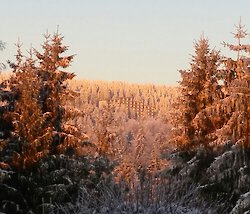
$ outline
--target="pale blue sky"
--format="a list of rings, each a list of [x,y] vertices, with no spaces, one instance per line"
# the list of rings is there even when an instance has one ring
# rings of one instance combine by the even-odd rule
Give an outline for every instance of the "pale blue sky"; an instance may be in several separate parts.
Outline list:
[[[29,49],[30,45],[37,47],[44,41],[42,36],[47,30],[52,33],[56,31],[58,24],[60,32],[65,36],[64,43],[69,46],[69,54],[77,54],[72,65],[69,70],[76,73],[78,78],[110,80],[117,80],[142,83],[151,83],[173,85],[179,80],[178,70],[188,68],[190,60],[190,54],[194,53],[193,44],[203,32],[208,38],[212,47],[226,51],[221,44],[222,41],[233,41],[233,36],[229,33],[234,31],[234,26],[242,16],[242,21],[250,30],[250,0],[244,0],[118,0],[11,0],[0,0],[1,6],[0,18],[1,22],[0,39],[7,43],[6,49],[0,53],[0,60],[13,59],[16,52],[14,44],[19,38],[23,43],[24,49]]]

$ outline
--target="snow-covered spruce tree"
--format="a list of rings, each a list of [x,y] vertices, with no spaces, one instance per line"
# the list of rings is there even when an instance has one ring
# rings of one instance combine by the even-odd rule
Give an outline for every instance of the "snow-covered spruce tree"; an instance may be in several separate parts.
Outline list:
[[[120,187],[122,193],[121,196],[126,201],[133,203],[136,201],[142,205],[146,206],[154,204],[158,197],[158,192],[157,190],[160,178],[160,171],[164,169],[168,163],[162,157],[162,148],[169,132],[169,127],[159,119],[158,120],[150,119],[138,121],[132,119],[125,122],[124,134],[127,138],[123,140],[120,145],[117,145],[118,161],[113,171],[117,185]]]
[[[30,55],[24,62],[19,43],[18,45],[17,61],[17,65],[11,64],[14,68],[14,74],[9,81],[9,86],[12,93],[16,95],[17,99],[15,103],[14,110],[13,112],[6,112],[5,118],[12,122],[13,128],[12,137],[9,143],[14,142],[16,143],[17,149],[13,151],[11,162],[7,163],[12,166],[21,169],[25,169],[31,166],[49,153],[50,145],[52,138],[52,129],[44,126],[47,115],[42,113],[41,106],[38,100],[41,86],[41,82],[37,77],[35,62],[32,58],[32,54],[30,51]]]
[[[250,110],[249,106],[250,98],[250,60],[249,56],[250,52],[250,45],[246,44],[242,44],[242,39],[247,38],[248,34],[243,25],[242,26],[241,19],[239,23],[236,27],[236,33],[234,33],[234,36],[237,40],[237,44],[235,45],[227,43],[224,44],[231,50],[237,52],[237,59],[235,62],[235,74],[236,78],[231,84],[229,89],[231,93],[230,92],[231,101],[236,112],[235,111],[230,119],[228,124],[233,132],[232,135],[232,141],[236,142],[242,139],[244,147],[250,147],[249,140],[250,129],[249,125],[250,121]],[[247,53],[247,56],[242,55],[242,51],[243,52]]]
[[[60,154],[81,147],[81,142],[85,139],[85,135],[79,135],[77,128],[67,123],[71,112],[67,112],[64,107],[66,101],[73,98],[75,94],[67,88],[65,81],[74,77],[74,74],[63,71],[59,69],[68,67],[74,56],[59,56],[66,51],[67,47],[61,44],[62,38],[57,33],[51,38],[47,34],[45,44],[43,45],[44,53],[42,54],[35,50],[35,57],[30,56],[24,60],[21,53],[20,47],[18,47],[17,59],[17,63],[11,65],[14,69],[14,75],[10,78],[9,83],[10,90],[17,96],[14,111],[4,115],[11,120],[14,127],[13,138],[18,141],[20,151],[13,151],[13,159],[11,164],[21,169],[31,166],[42,158],[47,155]]]
[[[112,107],[104,107],[99,109],[97,107],[92,113],[92,120],[93,124],[89,127],[85,127],[87,131],[89,129],[88,135],[90,135],[90,141],[94,144],[95,148],[95,163],[96,169],[95,173],[96,177],[92,180],[98,181],[102,177],[108,178],[111,174],[113,167],[117,160],[119,152],[118,151],[118,146],[121,141],[121,135],[123,127],[120,124],[125,123],[125,119],[123,118],[123,114],[120,116],[115,115],[115,109]],[[89,125],[91,124],[86,124]]]
[[[214,103],[214,105],[206,107],[205,109],[198,114],[194,120],[195,128],[202,126],[203,121],[199,118],[204,118],[204,114],[208,120],[213,121],[219,125],[213,134],[211,132],[209,137],[213,143],[213,144],[222,145],[229,141],[236,143],[240,140],[246,142],[243,144],[248,145],[249,122],[249,100],[250,96],[249,87],[250,82],[249,77],[249,69],[250,59],[248,56],[244,56],[243,52],[250,54],[250,45],[242,44],[242,40],[247,36],[247,32],[241,24],[241,21],[236,27],[236,33],[233,34],[237,40],[237,44],[235,45],[227,43],[223,43],[231,50],[237,53],[236,61],[230,58],[224,58],[224,67],[221,71],[222,79],[223,80],[222,89],[224,93],[224,98]]]
[[[61,56],[69,48],[61,43],[63,38],[57,33],[52,37],[49,35],[45,35],[45,41],[42,47],[43,49],[43,54],[35,50],[35,54],[38,60],[39,65],[37,70],[37,74],[42,83],[39,100],[42,104],[42,112],[48,114],[48,118],[46,122],[46,127],[52,127],[54,132],[53,141],[50,152],[51,154],[56,153],[61,153],[69,150],[78,147],[80,142],[86,139],[86,136],[77,134],[77,129],[73,126],[68,123],[67,122],[74,112],[73,112],[72,108],[65,108],[65,105],[68,101],[76,96],[76,93],[71,90],[67,87],[67,81],[72,79],[75,75],[72,73],[67,72],[63,70],[69,66],[73,58],[73,55],[67,56]]]
[[[4,118],[11,123],[13,128],[10,136],[6,139],[4,145],[1,144],[1,153],[4,157],[0,159],[5,165],[1,164],[1,166],[8,166],[12,172],[11,176],[7,177],[0,186],[2,195],[0,195],[1,203],[0,211],[7,212],[19,209],[26,213],[29,209],[39,213],[45,207],[44,202],[50,207],[54,203],[62,203],[70,200],[77,195],[78,185],[88,182],[89,170],[95,170],[90,164],[88,158],[81,158],[81,162],[76,161],[78,155],[86,154],[86,150],[91,151],[90,147],[83,142],[87,137],[76,128],[71,122],[75,114],[72,108],[65,108],[66,101],[73,99],[76,94],[68,89],[66,81],[73,78],[74,74],[61,70],[67,68],[72,60],[74,56],[61,56],[68,48],[61,44],[62,38],[57,33],[53,36],[46,35],[46,41],[43,47],[44,53],[40,53],[36,50],[34,56],[31,52],[29,57],[23,57],[19,45],[17,56],[17,62],[11,64],[14,72],[7,85],[15,99],[13,112],[4,112]]]
[[[213,107],[204,110],[207,115],[211,113],[225,119],[223,125],[213,133],[211,137],[215,141],[211,141],[211,145],[214,149],[215,153],[215,159],[211,162],[206,170],[206,179],[203,180],[204,184],[199,190],[203,193],[203,197],[210,195],[214,195],[214,200],[218,200],[218,196],[221,195],[222,203],[213,205],[216,208],[225,209],[228,213],[235,205],[237,206],[233,209],[238,211],[234,213],[240,213],[250,209],[250,204],[241,205],[240,202],[246,197],[250,190],[250,176],[249,172],[250,166],[250,161],[249,156],[250,152],[249,147],[249,136],[250,132],[249,125],[250,120],[249,117],[249,111],[250,91],[249,87],[250,83],[250,77],[248,73],[248,68],[247,67],[240,72],[244,72],[242,76],[233,80],[228,87],[228,96],[222,100]]]
[[[237,52],[236,60],[224,58],[224,67],[219,73],[223,81],[221,85],[224,97],[214,102],[213,105],[208,106],[199,112],[192,121],[193,126],[197,130],[204,126],[206,120],[218,127],[213,131],[206,134],[206,141],[213,150],[208,157],[204,149],[196,153],[188,162],[183,164],[177,171],[181,178],[181,183],[186,183],[190,184],[189,180],[194,181],[194,186],[196,197],[192,196],[192,204],[202,206],[209,202],[211,213],[221,213],[222,211],[228,213],[232,210],[237,211],[231,213],[242,213],[250,208],[250,203],[239,204],[248,197],[250,186],[250,176],[249,171],[250,167],[249,150],[249,111],[250,113],[249,104],[250,92],[249,57],[243,55],[243,51],[249,54],[249,45],[244,45],[241,40],[246,36],[246,32],[240,23],[237,27],[237,31],[235,34],[237,41],[236,45],[225,43],[230,49]],[[175,191],[179,191],[181,185],[177,180]],[[202,204],[197,204],[203,201],[207,203]],[[206,163],[201,165],[202,161]]]
[[[213,105],[217,100],[221,99],[222,93],[218,84],[217,74],[218,72],[220,61],[220,56],[218,52],[214,50],[210,50],[208,40],[202,36],[198,42],[195,42],[194,49],[195,47],[195,54],[192,58],[192,62],[190,64],[190,69],[180,71],[182,78],[180,85],[181,91],[181,95],[178,101],[178,112],[181,112],[181,114],[178,113],[176,118],[174,118],[174,123],[177,128],[174,139],[177,144],[177,147],[182,148],[180,147],[190,148],[198,146],[205,143],[205,135],[215,128],[207,120],[203,127],[199,127],[197,130],[192,123],[197,114],[207,107]]]
[[[236,27],[236,31],[237,32],[233,33],[234,37],[237,41],[236,40],[236,44],[232,44],[224,42],[223,43],[224,46],[228,48],[232,51],[236,52],[237,55],[235,60],[231,59],[233,58],[224,57],[223,61],[224,67],[222,74],[224,89],[226,93],[230,83],[235,79],[240,77],[244,75],[243,70],[243,68],[245,65],[243,60],[245,57],[243,53],[250,53],[250,45],[242,43],[242,40],[247,38],[248,34],[246,29],[245,31],[245,26],[241,24],[241,19],[238,24],[238,25],[234,26]]]

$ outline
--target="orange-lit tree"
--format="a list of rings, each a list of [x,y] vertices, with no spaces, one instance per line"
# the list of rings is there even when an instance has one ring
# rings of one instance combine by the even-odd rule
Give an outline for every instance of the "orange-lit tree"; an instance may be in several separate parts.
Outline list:
[[[19,148],[13,151],[13,157],[10,165],[17,167],[19,169],[25,169],[31,166],[45,156],[55,154],[77,154],[77,152],[82,152],[81,144],[86,138],[85,134],[80,134],[78,128],[67,122],[71,117],[73,113],[73,109],[66,109],[65,105],[67,101],[73,98],[76,94],[67,87],[66,81],[73,78],[75,74],[60,70],[68,67],[74,56],[60,56],[67,50],[66,46],[62,45],[62,37],[57,33],[52,36],[48,35],[45,36],[46,40],[42,47],[44,51],[42,54],[37,51],[31,52],[29,57],[24,58],[21,52],[20,45],[18,45],[17,62],[11,65],[14,70],[14,75],[10,78],[8,86],[17,99],[16,99],[13,112],[7,112],[4,116],[12,122],[14,129],[12,133],[12,137],[9,141],[15,141]]]
[[[57,33],[52,36],[48,35],[45,36],[45,42],[42,46],[43,53],[31,49],[29,57],[22,56],[20,43],[18,44],[17,59],[15,63],[9,63],[13,70],[13,74],[5,84],[6,90],[9,94],[0,93],[0,97],[10,94],[12,99],[7,101],[7,106],[0,118],[6,121],[9,125],[10,131],[8,136],[0,140],[0,176],[1,180],[4,184],[0,196],[0,212],[15,213],[19,211],[26,212],[32,210],[36,213],[52,212],[41,210],[44,203],[69,201],[69,196],[76,195],[80,184],[88,181],[89,171],[95,169],[93,165],[90,165],[91,158],[83,155],[91,152],[90,143],[85,142],[87,136],[79,131],[77,125],[71,122],[78,113],[67,102],[74,98],[77,94],[69,89],[67,85],[67,81],[73,78],[75,74],[64,71],[71,63],[73,56],[62,56],[67,49],[62,43],[63,38]],[[14,190],[14,193],[9,190]]]
[[[43,50],[43,54],[35,50],[35,54],[39,64],[37,71],[37,75],[42,82],[42,85],[39,98],[40,103],[42,103],[42,112],[49,115],[46,121],[46,126],[53,128],[53,143],[51,144],[51,148],[50,153],[60,153],[68,151],[68,152],[74,148],[79,147],[81,141],[86,140],[86,135],[80,135],[77,128],[67,122],[75,115],[74,109],[66,107],[67,102],[73,99],[77,96],[77,93],[69,89],[67,85],[67,81],[72,79],[75,75],[72,73],[64,71],[65,68],[69,67],[69,66],[73,59],[74,55],[66,56],[61,56],[69,48],[62,44],[63,37],[62,37],[57,33],[52,37],[49,35],[45,35],[45,41],[42,46]]]
[[[31,52],[29,57],[25,60],[23,59],[19,43],[18,46],[17,61],[16,65],[12,64],[14,71],[14,75],[10,78],[9,83],[10,90],[15,94],[17,99],[15,103],[13,112],[7,112],[4,117],[11,121],[14,129],[12,133],[12,137],[10,143],[14,141],[18,149],[13,151],[13,155],[12,160],[10,164],[15,167],[24,169],[30,166],[39,160],[43,157],[49,152],[50,144],[52,140],[52,129],[48,129],[44,125],[47,115],[42,113],[41,106],[38,100],[41,86],[41,82],[37,77],[35,62],[32,58]]]
[[[190,147],[197,146],[204,142],[205,135],[213,128],[209,122],[210,121],[203,121],[205,122],[204,126],[198,129],[193,125],[193,121],[197,114],[207,107],[213,105],[213,103],[221,97],[221,92],[220,88],[218,84],[217,73],[219,68],[220,60],[220,56],[218,52],[214,50],[210,50],[209,46],[208,39],[201,37],[199,41],[195,43],[195,54],[192,58],[192,62],[190,64],[190,69],[188,70],[180,71],[182,78],[180,83],[181,91],[181,95],[177,105],[178,105],[178,109],[181,113],[174,122],[177,127],[176,133],[177,137],[174,139],[178,147]]]
[[[234,36],[237,40],[237,45],[226,43],[223,44],[231,50],[236,52],[237,54],[236,60],[229,58],[224,59],[224,68],[221,73],[223,78],[223,85],[222,85],[225,95],[224,99],[218,100],[213,106],[209,106],[197,115],[195,119],[196,128],[201,127],[202,121],[198,119],[205,115],[209,118],[210,121],[213,121],[218,124],[217,130],[208,137],[213,141],[213,144],[220,145],[226,144],[224,142],[230,141],[234,143],[242,143],[249,146],[249,124],[250,120],[249,116],[250,112],[249,106],[250,98],[250,71],[249,73],[250,58],[243,53],[250,54],[250,45],[242,44],[242,40],[247,37],[247,33],[240,21],[236,28],[236,33],[234,33]]]

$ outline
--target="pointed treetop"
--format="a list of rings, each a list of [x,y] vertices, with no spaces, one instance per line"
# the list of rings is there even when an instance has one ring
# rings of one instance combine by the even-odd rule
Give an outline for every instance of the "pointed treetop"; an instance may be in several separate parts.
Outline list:
[[[241,17],[240,20],[238,24],[239,25],[235,25],[236,29],[236,33],[234,33],[232,32],[233,36],[234,34],[234,38],[237,38],[239,42],[240,45],[240,43],[242,38],[246,38],[247,34],[248,36],[247,30],[243,29],[245,28],[245,25],[242,25],[241,22]]]
[[[234,33],[232,33],[237,40],[237,44],[236,45],[224,42],[222,44],[226,47],[227,47],[231,50],[237,52],[237,60],[238,60],[243,57],[240,55],[242,51],[243,52],[250,54],[250,45],[248,45],[242,44],[242,39],[246,38],[248,35],[247,30],[245,30],[245,25],[242,25],[241,21],[241,17],[238,25],[235,25],[236,29],[236,32]]]

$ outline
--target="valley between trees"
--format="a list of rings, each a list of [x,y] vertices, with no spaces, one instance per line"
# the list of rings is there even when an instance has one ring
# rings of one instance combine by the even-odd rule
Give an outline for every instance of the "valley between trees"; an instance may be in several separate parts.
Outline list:
[[[5,213],[233,213],[248,213],[250,209],[250,151],[249,147],[250,123],[250,57],[250,45],[244,43],[248,35],[240,22],[234,35],[237,45],[224,42],[224,46],[236,54],[235,60],[221,55],[219,51],[210,48],[208,39],[203,36],[194,44],[194,50],[189,69],[180,71],[181,79],[177,87],[159,86],[148,84],[142,85],[117,82],[79,80],[67,70],[75,56],[66,54],[68,47],[63,44],[63,37],[58,33],[45,35],[42,51],[31,49],[25,57],[20,44],[17,44],[16,62],[7,62],[13,73],[6,75],[1,73],[0,99],[0,212]],[[4,43],[0,43],[0,49],[4,49]],[[1,63],[1,68],[7,67]]]

